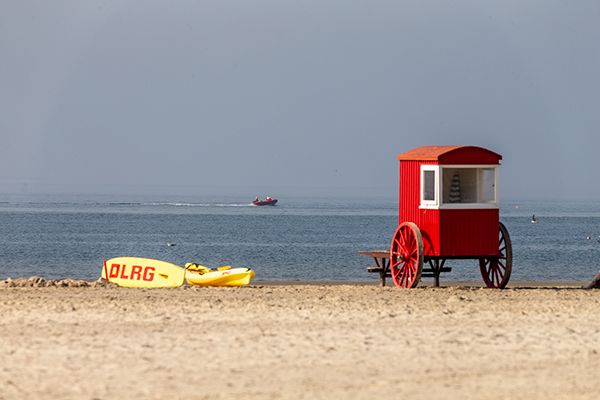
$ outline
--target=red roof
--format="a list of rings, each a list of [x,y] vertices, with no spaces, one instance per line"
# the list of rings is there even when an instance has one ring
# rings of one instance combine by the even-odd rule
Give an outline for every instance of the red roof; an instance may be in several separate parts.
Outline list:
[[[397,155],[397,160],[404,161],[408,160],[415,161],[433,161],[455,163],[466,163],[464,164],[479,163],[485,164],[492,163],[497,164],[502,159],[501,155],[481,147],[473,146],[422,146]]]

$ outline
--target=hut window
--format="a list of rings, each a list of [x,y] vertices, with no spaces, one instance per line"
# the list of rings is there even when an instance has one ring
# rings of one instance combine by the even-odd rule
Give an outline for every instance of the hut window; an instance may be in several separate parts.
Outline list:
[[[423,165],[421,168],[421,206],[436,206],[438,203],[438,192],[439,194],[438,183],[439,169],[437,166],[427,165]]]
[[[493,167],[444,167],[442,170],[442,201],[444,205],[450,206],[454,204],[496,204],[496,169]]]
[[[427,201],[435,201],[435,171],[424,171],[424,180],[423,178],[424,186],[423,199]]]
[[[480,184],[480,188],[479,203],[494,203],[496,200],[496,176],[494,168],[482,168],[478,170],[480,175],[479,180]]]

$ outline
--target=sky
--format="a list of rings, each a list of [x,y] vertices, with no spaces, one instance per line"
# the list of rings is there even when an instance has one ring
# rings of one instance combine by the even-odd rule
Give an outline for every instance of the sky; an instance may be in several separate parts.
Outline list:
[[[0,193],[29,192],[189,194],[286,195],[396,195],[398,188],[398,154],[422,145],[474,145],[484,147],[503,155],[499,185],[501,199],[600,199],[598,153],[600,146],[600,1],[462,0],[360,0],[146,1],[113,0],[0,0]]]

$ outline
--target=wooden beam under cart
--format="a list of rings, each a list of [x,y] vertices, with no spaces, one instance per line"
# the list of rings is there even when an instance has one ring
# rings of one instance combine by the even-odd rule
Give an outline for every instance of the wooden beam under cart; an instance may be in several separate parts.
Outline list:
[[[389,261],[390,255],[389,250],[373,250],[369,251],[359,251],[358,254],[370,256],[374,261],[375,265],[367,268],[367,272],[372,273],[379,273],[380,276],[381,286],[385,286],[386,282],[386,277],[391,277],[390,265]],[[433,287],[440,287],[440,280],[439,278],[442,272],[451,272],[452,268],[444,266],[446,258],[441,259],[437,258],[427,258],[425,261],[429,264],[429,268],[423,268],[421,277],[434,277]]]

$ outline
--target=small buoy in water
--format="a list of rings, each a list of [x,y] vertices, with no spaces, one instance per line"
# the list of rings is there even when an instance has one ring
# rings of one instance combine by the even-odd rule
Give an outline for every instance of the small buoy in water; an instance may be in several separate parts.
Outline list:
[[[589,240],[592,238],[589,236],[587,236],[586,239]]]
[[[167,243],[167,246],[171,247],[177,245],[174,243]]]

